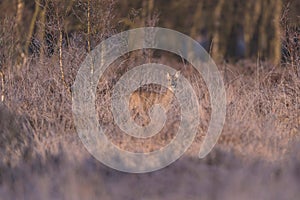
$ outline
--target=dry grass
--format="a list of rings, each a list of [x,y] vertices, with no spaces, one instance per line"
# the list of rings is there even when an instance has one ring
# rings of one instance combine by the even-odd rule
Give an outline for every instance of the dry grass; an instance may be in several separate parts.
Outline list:
[[[4,78],[0,85],[4,100],[0,106],[0,199],[126,199],[298,199],[300,193],[297,187],[300,183],[299,135],[300,131],[300,92],[299,63],[293,62],[284,66],[273,66],[273,64],[248,61],[242,61],[234,65],[222,64],[218,66],[225,80],[227,96],[227,117],[221,137],[213,150],[205,159],[199,160],[197,156],[202,141],[209,124],[211,110],[208,91],[201,76],[196,74],[191,66],[168,54],[150,61],[167,65],[179,70],[191,83],[199,99],[201,120],[196,139],[184,156],[167,168],[147,174],[130,174],[118,172],[103,165],[92,157],[83,146],[77,135],[72,116],[72,100],[67,88],[73,84],[80,64],[86,56],[85,41],[80,34],[73,36],[67,46],[62,46],[61,59],[57,53],[50,57],[29,57],[21,62],[13,55],[14,40],[10,38],[9,30],[0,34],[0,49],[4,57],[0,63],[0,70]],[[114,123],[110,108],[112,89],[120,77],[135,66],[148,62],[151,52],[147,51],[145,56],[140,52],[134,52],[114,62],[101,78],[98,84],[96,106],[99,118],[99,123],[107,127],[109,139],[121,148],[129,151],[142,152],[154,151],[168,144],[175,136],[178,125],[178,102],[174,101],[167,115],[168,120],[163,130],[154,137],[147,139],[137,139],[124,134]],[[163,91],[161,87],[148,85],[140,89],[144,92]],[[109,29],[101,38],[96,38],[97,43],[114,31]],[[61,66],[63,66],[65,83],[61,80]],[[109,21],[104,19],[105,27],[110,27]],[[4,26],[6,30],[13,28],[8,24]]]
[[[182,70],[182,74],[188,78],[199,95],[202,121],[195,142],[185,155],[171,166],[159,171],[141,175],[121,173],[102,165],[88,154],[77,137],[72,118],[71,99],[61,81],[59,67],[55,57],[40,61],[33,59],[28,61],[17,74],[7,69],[3,71],[5,75],[5,100],[0,112],[1,120],[1,148],[0,189],[1,199],[130,199],[200,199],[254,199],[297,199],[298,192],[300,160],[298,155],[300,126],[299,98],[300,94],[300,80],[291,67],[282,68],[265,63],[256,64],[246,61],[231,65],[224,64],[219,66],[225,80],[228,101],[225,127],[217,145],[208,157],[198,161],[197,154],[209,122],[210,112],[209,95],[200,76],[196,76],[190,66],[169,57],[163,57],[154,61],[172,66]],[[177,127],[175,121],[176,110],[168,115],[171,119],[165,126],[169,126],[156,136],[148,140],[139,140],[126,136],[113,125],[111,113],[109,109],[111,90],[118,78],[135,63],[128,57],[126,61],[115,62],[99,81],[97,104],[100,122],[111,128],[108,137],[123,149],[148,152],[163,146],[171,140]],[[65,75],[67,84],[72,85],[80,63],[84,56],[83,50],[72,47],[64,50]]]

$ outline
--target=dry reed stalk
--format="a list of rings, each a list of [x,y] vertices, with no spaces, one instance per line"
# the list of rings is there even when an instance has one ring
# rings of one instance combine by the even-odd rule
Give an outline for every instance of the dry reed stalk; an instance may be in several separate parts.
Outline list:
[[[5,101],[4,100],[4,90],[5,92],[4,85],[4,75],[2,71],[0,71],[1,85],[1,102]]]

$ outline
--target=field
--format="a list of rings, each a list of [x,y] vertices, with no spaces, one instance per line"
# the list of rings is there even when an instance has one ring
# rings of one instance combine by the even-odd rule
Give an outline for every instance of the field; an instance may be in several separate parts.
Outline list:
[[[33,59],[17,73],[7,71],[9,79],[5,86],[5,98],[0,111],[1,141],[1,182],[0,187],[1,199],[181,199],[185,198],[192,199],[297,199],[300,176],[299,138],[300,126],[299,98],[300,94],[300,80],[296,70],[293,66],[280,67],[267,63],[253,63],[249,61],[241,61],[234,65],[227,64],[217,65],[225,81],[227,97],[227,113],[225,125],[222,134],[212,152],[205,159],[199,159],[197,155],[210,118],[209,95],[201,78],[194,76],[189,65],[171,57],[161,57],[154,61],[166,64],[182,70],[184,76],[189,77],[193,86],[200,91],[201,123],[194,143],[182,157],[171,165],[158,171],[144,174],[131,174],[116,171],[100,163],[87,152],[77,135],[72,117],[72,103],[70,94],[61,82],[59,68],[49,59],[44,64]],[[119,72],[131,67],[132,58],[128,58],[122,65],[115,63],[99,82],[98,89],[107,88],[106,92],[99,92],[96,102],[100,123],[111,123],[108,136],[112,141],[123,149],[149,152],[165,145],[174,135],[176,125],[164,130],[153,139],[138,140],[122,135],[121,131],[113,127],[112,118],[108,108],[109,92],[114,79],[118,79]],[[68,83],[73,81],[80,62],[70,58],[80,58],[73,49],[66,61],[65,76]],[[174,113],[169,114],[172,120]]]
[[[71,1],[51,0],[2,0],[0,6],[0,200],[13,200],[17,199],[32,200],[76,200],[87,199],[116,200],[155,199],[178,200],[184,199],[195,200],[233,199],[242,200],[255,199],[298,200],[300,195],[300,60],[299,2],[295,0],[291,4],[284,0],[264,1],[256,0],[241,4],[239,0],[226,1],[222,0],[209,1],[199,0],[158,1],[78,0]],[[151,26],[167,27],[188,35],[204,46],[215,61],[226,90],[226,118],[222,132],[211,152],[204,159],[199,159],[198,155],[211,121],[212,112],[211,97],[204,79],[187,60],[166,51],[143,49],[127,53],[114,60],[97,83],[95,98],[95,108],[99,126],[104,127],[106,137],[121,150],[145,154],[159,150],[173,142],[180,127],[182,110],[178,99],[174,95],[179,77],[184,77],[191,84],[200,107],[193,109],[200,117],[193,143],[179,159],[167,167],[148,173],[128,173],[115,170],[103,164],[90,154],[82,142],[73,112],[76,90],[74,84],[82,63],[87,56],[101,42],[117,33],[134,28]],[[152,106],[158,104],[165,108],[167,120],[160,132],[149,138],[136,138],[125,133],[117,124],[112,111],[113,90],[122,76],[136,67],[146,63],[159,63],[173,68],[179,74],[165,74],[166,87],[151,83],[138,88],[129,99],[128,106],[133,122],[141,126],[149,126]],[[165,40],[179,46],[183,44],[167,36]],[[109,58],[101,57],[101,62]],[[137,77],[131,77],[134,82]]]

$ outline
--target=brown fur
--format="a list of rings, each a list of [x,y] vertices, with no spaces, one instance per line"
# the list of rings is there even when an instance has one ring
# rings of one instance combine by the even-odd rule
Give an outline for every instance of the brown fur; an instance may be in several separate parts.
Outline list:
[[[137,123],[142,125],[143,126],[149,124],[150,120],[148,114],[153,105],[158,104],[160,104],[166,111],[169,110],[170,105],[172,102],[174,95],[174,90],[177,86],[172,84],[176,83],[177,80],[179,76],[179,71],[174,75],[167,74],[168,83],[168,87],[165,92],[159,92],[161,93],[156,92],[140,90],[133,93],[131,95],[129,102],[129,107],[132,114],[133,118]]]

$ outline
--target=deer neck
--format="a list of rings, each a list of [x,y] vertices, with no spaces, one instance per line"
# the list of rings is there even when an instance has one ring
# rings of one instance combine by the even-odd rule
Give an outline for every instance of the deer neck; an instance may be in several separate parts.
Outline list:
[[[174,91],[173,88],[169,87],[168,86],[167,90],[163,95],[161,99],[161,101],[164,107],[167,108],[168,108],[168,107],[171,103],[174,95]]]

